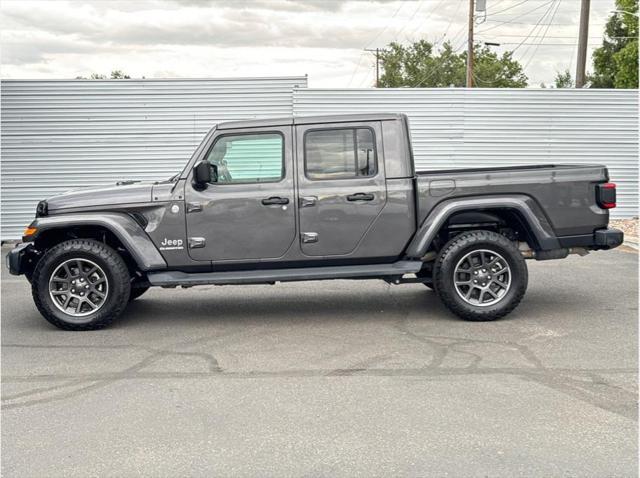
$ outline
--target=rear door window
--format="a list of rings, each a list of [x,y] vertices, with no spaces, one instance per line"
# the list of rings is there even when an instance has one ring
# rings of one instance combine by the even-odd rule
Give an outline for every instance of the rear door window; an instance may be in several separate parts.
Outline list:
[[[375,144],[373,131],[368,128],[343,128],[339,129],[317,130],[308,131],[304,138],[305,173],[308,178],[313,180],[344,179],[375,176],[377,172],[377,160],[375,152]]]

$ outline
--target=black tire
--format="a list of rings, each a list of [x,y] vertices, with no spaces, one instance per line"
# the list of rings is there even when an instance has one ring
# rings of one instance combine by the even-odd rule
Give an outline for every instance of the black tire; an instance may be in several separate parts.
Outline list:
[[[148,291],[150,287],[132,287],[131,290],[129,298],[129,302],[130,302],[138,298]]]
[[[130,277],[126,264],[118,253],[107,245],[92,239],[75,239],[63,242],[48,250],[37,264],[33,274],[32,283],[32,294],[36,306],[45,319],[60,329],[77,331],[101,329],[109,325],[121,315],[129,301],[130,291]],[[84,316],[78,317],[71,315],[60,309],[54,304],[49,283],[51,277],[63,264],[76,259],[89,261],[95,265],[99,266],[106,279],[106,290],[102,303],[95,312],[88,311]],[[89,292],[85,298],[89,300]]]
[[[434,282],[435,290],[446,307],[460,318],[471,321],[489,321],[498,319],[505,316],[517,307],[525,293],[528,281],[528,270],[524,259],[513,242],[501,235],[491,231],[477,230],[461,233],[450,240],[441,250],[435,265]],[[454,283],[455,270],[458,265],[469,253],[486,250],[500,255],[508,265],[510,280],[510,285],[500,296],[501,289],[496,286],[499,297],[486,302],[497,301],[490,305],[476,305],[470,303],[460,295],[474,288],[478,293],[479,299],[471,299],[481,302],[484,296],[478,286],[462,286],[464,290],[459,292]],[[464,278],[467,272],[459,272],[459,278]],[[469,284],[474,279],[469,272]]]

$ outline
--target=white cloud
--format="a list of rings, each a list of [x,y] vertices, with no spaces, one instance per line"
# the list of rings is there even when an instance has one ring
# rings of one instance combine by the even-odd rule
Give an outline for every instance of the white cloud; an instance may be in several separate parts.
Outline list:
[[[373,56],[361,49],[383,47],[391,41],[407,42],[423,38],[433,41],[450,40],[455,48],[465,48],[467,0],[354,1],[308,0],[298,2],[291,0],[206,1],[202,0],[30,1],[4,0],[0,6],[2,17],[2,76],[16,78],[69,78],[120,69],[136,77],[264,76],[308,74],[310,86],[354,87],[372,85],[374,73]],[[478,41],[500,41],[499,52],[517,48],[515,57],[527,65],[526,72],[532,85],[552,82],[556,72],[575,67],[575,48],[580,0],[562,0],[544,39],[542,35],[554,11],[543,17],[550,0],[530,0],[520,6],[521,0],[488,0],[488,21],[476,28]],[[614,0],[592,0],[590,48],[597,47],[608,12],[614,8]]]

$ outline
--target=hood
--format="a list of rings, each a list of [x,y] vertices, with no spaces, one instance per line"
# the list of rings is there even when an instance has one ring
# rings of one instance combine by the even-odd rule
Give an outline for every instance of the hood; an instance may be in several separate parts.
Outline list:
[[[60,210],[82,208],[97,208],[95,207],[151,202],[152,198],[152,194],[153,182],[122,182],[114,185],[86,188],[70,191],[63,194],[54,196],[47,199],[47,204],[49,213],[54,213]]]

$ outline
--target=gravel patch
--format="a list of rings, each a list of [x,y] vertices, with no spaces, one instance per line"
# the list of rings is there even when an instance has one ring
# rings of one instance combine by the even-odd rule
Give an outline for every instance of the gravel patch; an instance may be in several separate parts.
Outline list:
[[[619,229],[623,231],[625,235],[625,241],[638,242],[638,217],[630,219],[616,219],[610,220],[609,226],[615,228]]]

